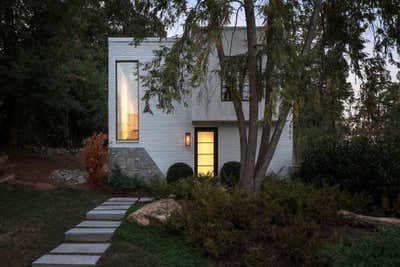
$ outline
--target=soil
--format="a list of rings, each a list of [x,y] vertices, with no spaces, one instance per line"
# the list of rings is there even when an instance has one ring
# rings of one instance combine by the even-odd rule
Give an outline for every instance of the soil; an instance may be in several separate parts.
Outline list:
[[[68,185],[70,186],[62,185],[49,178],[52,173],[57,169],[78,169],[83,170],[82,157],[79,150],[69,151],[64,149],[42,148],[32,148],[13,152],[2,152],[8,155],[8,159],[7,164],[14,165],[13,169],[16,180],[31,183],[41,183],[54,184],[60,187],[71,187],[85,190],[90,188],[89,184]],[[102,186],[97,186],[95,191],[113,196],[128,197],[147,197],[152,196],[144,190],[116,189],[106,185]]]
[[[9,157],[8,162],[14,166],[15,179],[33,182],[54,183],[48,178],[55,169],[83,169],[82,161],[80,153],[74,152],[70,152],[66,150],[60,150],[53,149],[49,150],[25,150],[11,153],[7,153]]]

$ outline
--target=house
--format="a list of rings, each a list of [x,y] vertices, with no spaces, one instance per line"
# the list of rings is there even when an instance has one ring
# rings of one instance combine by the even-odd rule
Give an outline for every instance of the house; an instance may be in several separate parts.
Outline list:
[[[163,39],[155,38],[146,39],[136,46],[132,44],[132,38],[109,38],[108,72],[109,78],[109,116],[108,120],[110,157],[111,169],[115,164],[130,175],[136,175],[143,177],[165,176],[169,167],[176,162],[183,162],[189,164],[197,174],[211,172],[216,175],[226,161],[239,161],[240,157],[239,137],[233,105],[225,91],[220,78],[214,69],[218,67],[218,60],[216,55],[211,55],[209,61],[210,71],[203,86],[193,89],[191,95],[186,100],[187,106],[177,104],[173,113],[168,114],[156,108],[157,98],[151,101],[153,114],[143,112],[144,104],[142,100],[145,90],[139,77],[144,74],[143,63],[151,61],[154,57],[154,51],[159,49],[163,46],[171,46],[176,40],[172,38]],[[293,153],[293,134],[290,114],[269,168],[267,172],[272,172],[282,175],[286,175],[292,163]],[[247,50],[245,29],[237,28],[234,32],[231,27],[224,30],[226,50],[231,43],[232,55],[242,53]],[[242,93],[244,114],[248,114],[247,89],[245,85]],[[261,107],[259,115],[261,120],[263,112]]]

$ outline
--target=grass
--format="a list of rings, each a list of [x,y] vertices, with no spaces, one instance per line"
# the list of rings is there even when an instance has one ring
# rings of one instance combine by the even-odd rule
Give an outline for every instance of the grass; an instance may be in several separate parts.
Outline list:
[[[191,266],[215,266],[216,264],[208,257],[204,253],[201,249],[186,244],[182,236],[171,234],[159,227],[155,226],[142,226],[133,222],[124,221],[114,235],[111,246],[104,256],[99,266],[104,267],[118,266],[121,267],[142,266],[144,267],[149,266],[153,267],[158,266],[190,267]],[[133,206],[127,214],[141,207],[142,206],[138,204]]]
[[[1,266],[30,266],[31,262],[55,247],[63,241],[64,237],[64,232],[71,228],[84,219],[86,212],[105,200],[108,196],[91,190],[64,189],[48,192],[36,191],[32,189],[0,185],[0,244]]]

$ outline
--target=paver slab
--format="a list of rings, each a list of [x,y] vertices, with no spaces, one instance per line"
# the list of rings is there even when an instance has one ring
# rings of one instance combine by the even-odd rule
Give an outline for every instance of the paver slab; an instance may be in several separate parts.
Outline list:
[[[32,263],[32,267],[94,267],[100,258],[100,256],[96,255],[44,255]]]
[[[114,197],[116,198],[111,198],[107,201],[114,202],[127,202],[125,201],[135,202],[139,199],[138,198],[126,197]]]
[[[151,202],[155,199],[151,197],[142,197],[137,201],[142,203],[145,202]]]
[[[102,221],[91,220],[87,220],[83,221],[75,226],[78,228],[114,228],[119,227],[119,226],[121,223],[121,221]]]
[[[105,206],[101,205],[97,207],[93,210],[128,210],[130,207],[130,205],[103,205]]]
[[[102,202],[101,206],[119,206],[130,205],[130,206],[137,202],[133,202],[129,201],[119,202],[107,201],[103,203]]]
[[[49,253],[54,254],[101,254],[105,252],[110,245],[110,243],[63,243],[58,246]]]
[[[93,211],[89,211],[86,215],[86,218],[90,220],[119,220],[123,218],[126,212],[126,210],[91,210]]]
[[[82,242],[106,242],[110,241],[113,234],[116,229],[117,228],[73,228],[71,229],[65,233],[65,238],[67,241]]]

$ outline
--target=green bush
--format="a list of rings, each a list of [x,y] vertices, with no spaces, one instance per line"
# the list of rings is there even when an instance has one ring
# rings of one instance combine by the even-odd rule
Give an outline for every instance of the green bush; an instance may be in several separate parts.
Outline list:
[[[109,172],[108,177],[108,181],[111,186],[120,189],[142,189],[146,187],[146,185],[145,181],[141,178],[137,176],[132,177],[124,173],[119,167],[120,166],[116,166]]]
[[[168,227],[175,231],[183,231],[188,241],[203,246],[208,253],[216,258],[236,258],[242,260],[241,264],[248,266],[268,266],[274,264],[283,264],[283,261],[289,261],[294,266],[310,264],[314,261],[327,237],[323,232],[324,228],[342,223],[338,218],[337,213],[338,209],[347,208],[354,210],[362,210],[362,206],[368,202],[364,197],[360,196],[356,198],[347,193],[342,193],[335,187],[326,186],[319,188],[299,182],[293,182],[281,181],[273,178],[269,178],[264,181],[259,197],[246,190],[234,187],[230,188],[214,184],[209,179],[201,182],[195,179],[183,179],[174,185],[183,207],[182,215],[176,214],[170,219]]]
[[[316,142],[305,152],[304,159],[295,177],[299,178],[303,181],[320,185],[324,183],[331,185],[338,185],[344,190],[354,193],[367,193],[373,196],[376,204],[386,207],[389,211],[396,212],[400,189],[400,138],[391,138],[372,140],[365,138],[354,138],[350,140],[326,139],[326,138]],[[400,213],[399,209],[396,213]]]
[[[146,189],[151,193],[153,197],[158,198],[165,198],[169,197],[171,193],[171,189],[168,183],[163,179],[157,178],[152,178],[154,179],[150,179],[146,184]]]
[[[177,181],[181,178],[185,178],[193,175],[193,170],[188,164],[179,162],[181,163],[176,163],[170,166],[167,172],[167,176],[166,179],[168,183],[176,182]]]
[[[235,186],[239,182],[240,176],[240,164],[241,163],[232,161],[230,162],[226,162],[223,166],[220,171],[221,183],[228,186]]]
[[[366,237],[353,240],[349,245],[339,247],[327,252],[328,257],[334,267],[357,266],[369,267],[370,266],[383,266],[388,267],[393,266],[400,266],[400,228],[392,228],[369,237]]]

